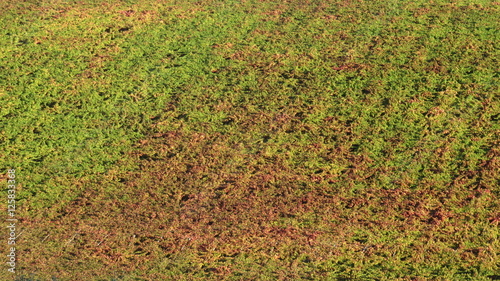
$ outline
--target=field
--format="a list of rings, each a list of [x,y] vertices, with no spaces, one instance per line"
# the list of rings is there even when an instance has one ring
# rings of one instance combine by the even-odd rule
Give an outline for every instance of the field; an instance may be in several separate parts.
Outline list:
[[[2,222],[6,227],[15,216],[15,273],[8,271],[9,229],[2,231],[0,280],[453,280],[500,280],[500,2],[481,0],[430,1],[296,0],[281,1],[253,0],[171,0],[121,1],[5,0],[0,2],[0,165],[2,172]],[[15,196],[15,212],[8,211],[9,189]]]

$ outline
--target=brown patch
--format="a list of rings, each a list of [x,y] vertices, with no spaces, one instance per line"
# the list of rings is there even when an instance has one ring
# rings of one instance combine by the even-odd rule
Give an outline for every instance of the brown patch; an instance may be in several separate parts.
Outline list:
[[[125,10],[119,11],[117,12],[127,17],[130,17],[136,14],[136,11],[132,10],[128,9],[130,10]]]
[[[492,215],[488,220],[490,223],[496,226],[498,226],[500,222],[500,212],[497,213]]]
[[[368,68],[368,66],[364,64],[350,63],[342,65],[336,67],[332,67],[332,69],[339,71],[356,71],[363,70]]]

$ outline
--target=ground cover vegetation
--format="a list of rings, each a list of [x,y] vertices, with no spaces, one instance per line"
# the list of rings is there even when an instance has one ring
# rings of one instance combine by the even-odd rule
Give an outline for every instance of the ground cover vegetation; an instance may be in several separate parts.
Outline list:
[[[16,243],[18,258],[15,276],[1,269],[2,280],[239,280],[500,280],[499,200],[500,190],[500,97],[499,86],[500,30],[500,1],[368,1],[354,0],[254,1],[172,0],[150,1],[54,1],[14,0],[0,2],[0,128],[2,172],[15,167],[19,184],[17,196],[19,227],[23,230]]]

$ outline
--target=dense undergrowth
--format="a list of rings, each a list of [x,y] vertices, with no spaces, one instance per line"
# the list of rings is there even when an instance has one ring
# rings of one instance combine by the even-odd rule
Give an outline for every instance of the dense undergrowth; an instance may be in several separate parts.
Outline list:
[[[289,280],[499,280],[500,110],[499,74],[500,42],[500,3],[487,1],[172,1],[13,1],[0,3],[0,33],[1,169],[17,169],[19,226],[24,230],[18,241],[17,280]],[[4,269],[0,276],[13,277]]]

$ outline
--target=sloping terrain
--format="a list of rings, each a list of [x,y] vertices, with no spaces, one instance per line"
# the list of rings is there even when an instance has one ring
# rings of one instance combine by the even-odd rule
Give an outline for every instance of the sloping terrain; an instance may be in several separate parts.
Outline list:
[[[499,72],[500,44],[500,3],[488,1],[383,1],[162,1],[113,1],[13,1],[1,3],[0,137],[2,170],[16,169],[18,234],[16,275],[0,270],[2,280],[180,280],[499,280],[500,110]]]

